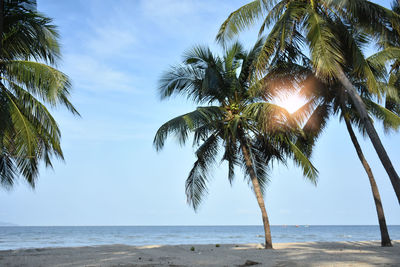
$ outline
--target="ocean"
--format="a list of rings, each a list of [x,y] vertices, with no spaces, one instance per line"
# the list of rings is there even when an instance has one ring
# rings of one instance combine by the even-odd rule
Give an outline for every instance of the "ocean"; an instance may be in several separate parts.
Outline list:
[[[52,227],[44,226],[33,227],[25,226],[5,226],[0,228],[0,250],[29,248],[84,246],[91,246],[111,244],[122,244],[139,246],[154,244],[165,245],[188,244],[218,244],[263,243],[263,226],[56,226]],[[301,225],[299,226],[271,226],[273,243],[320,241],[349,241],[380,240],[379,226],[309,226]],[[391,240],[400,240],[400,226],[388,226]]]

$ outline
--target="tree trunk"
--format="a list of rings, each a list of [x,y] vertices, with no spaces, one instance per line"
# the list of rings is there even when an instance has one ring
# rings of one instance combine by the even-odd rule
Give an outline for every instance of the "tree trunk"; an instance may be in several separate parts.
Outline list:
[[[2,53],[3,45],[2,46],[3,40],[4,23],[4,0],[0,0],[0,53]]]
[[[359,158],[369,178],[371,188],[375,204],[376,210],[378,217],[379,224],[381,236],[381,245],[384,247],[390,247],[392,246],[387,227],[383,208],[378,188],[376,183],[371,169],[368,163],[365,158],[361,148],[356,137],[349,120],[345,114],[345,122],[350,136]]]
[[[0,60],[2,60],[3,44],[4,26],[4,0],[0,0]]]
[[[353,102],[366,129],[368,135],[381,161],[389,177],[397,197],[399,203],[400,205],[400,179],[393,166],[390,159],[385,150],[368,114],[364,103],[354,87],[342,70],[337,77],[340,81],[347,91]]]
[[[265,206],[263,197],[260,186],[258,182],[257,176],[251,159],[250,153],[248,149],[247,144],[244,140],[241,140],[241,146],[247,168],[249,169],[249,172],[255,195],[259,206],[261,210],[264,229],[265,235],[265,249],[272,249],[272,240],[271,235],[270,226],[267,213]]]

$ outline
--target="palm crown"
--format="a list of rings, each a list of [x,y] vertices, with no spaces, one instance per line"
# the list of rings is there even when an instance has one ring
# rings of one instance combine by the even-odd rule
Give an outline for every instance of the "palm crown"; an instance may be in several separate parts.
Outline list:
[[[69,100],[70,81],[66,75],[51,66],[55,64],[59,57],[60,48],[58,42],[58,34],[50,19],[25,8],[24,4],[31,1],[4,1],[3,30],[1,34],[0,69],[0,100],[1,104],[0,119],[0,174],[1,182],[5,187],[12,186],[16,178],[21,175],[33,186],[38,175],[40,160],[48,166],[52,166],[51,159],[53,155],[63,160],[63,155],[60,144],[61,134],[57,124],[44,103],[54,107],[62,105],[75,114],[79,114]]]

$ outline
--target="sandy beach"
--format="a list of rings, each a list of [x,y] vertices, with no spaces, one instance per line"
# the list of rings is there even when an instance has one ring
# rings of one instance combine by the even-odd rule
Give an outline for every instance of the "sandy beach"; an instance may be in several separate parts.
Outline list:
[[[361,242],[324,242],[286,243],[274,244],[274,250],[263,250],[260,244],[246,244],[230,245],[224,244],[217,247],[216,244],[211,245],[177,245],[171,246],[165,245],[143,246],[110,245],[104,246],[56,248],[48,248],[0,251],[0,266],[125,266],[248,266],[252,265],[265,266],[386,266],[400,266],[400,241],[393,241],[394,247],[381,248],[378,241],[363,241]],[[192,246],[196,249],[191,251]]]

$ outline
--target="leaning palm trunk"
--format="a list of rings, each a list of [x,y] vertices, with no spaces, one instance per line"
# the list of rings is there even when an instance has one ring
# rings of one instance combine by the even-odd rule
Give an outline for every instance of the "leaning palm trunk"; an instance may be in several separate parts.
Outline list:
[[[245,142],[241,140],[241,146],[246,165],[249,170],[249,172],[254,191],[259,206],[261,210],[264,229],[265,237],[265,248],[268,249],[272,249],[272,242],[270,226],[267,213],[265,206],[263,197],[260,186],[258,182],[257,176],[254,170],[254,169],[248,148]]]
[[[369,178],[370,183],[375,204],[378,217],[379,224],[381,236],[381,246],[386,247],[392,246],[387,227],[383,208],[378,188],[376,183],[371,169],[363,154],[363,153],[357,139],[350,123],[349,119],[345,115],[345,122],[350,136],[359,158]]]
[[[3,48],[2,45],[3,36],[4,26],[4,0],[0,0],[0,41],[1,39],[0,46],[0,50],[1,52]]]
[[[397,197],[399,203],[400,205],[400,179],[394,168],[388,155],[385,149],[382,144],[380,139],[370,119],[365,106],[361,98],[352,84],[343,72],[342,70],[338,76],[338,78],[347,91],[350,96],[361,119],[365,126],[368,135],[381,161],[389,177]]]

